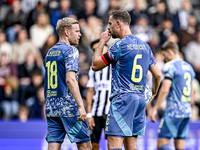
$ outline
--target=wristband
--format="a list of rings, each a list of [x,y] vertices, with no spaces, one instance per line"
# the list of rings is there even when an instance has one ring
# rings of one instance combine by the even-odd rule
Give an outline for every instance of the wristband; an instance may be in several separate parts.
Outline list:
[[[86,118],[91,118],[92,116],[92,114],[91,113],[87,113],[86,116]]]

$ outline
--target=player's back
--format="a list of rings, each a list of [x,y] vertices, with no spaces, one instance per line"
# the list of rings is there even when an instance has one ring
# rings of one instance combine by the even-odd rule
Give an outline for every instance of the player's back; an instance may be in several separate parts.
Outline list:
[[[109,56],[111,56],[115,61],[116,62],[112,64],[113,69],[112,70],[112,82],[113,80],[112,89],[112,96],[114,96],[120,94],[129,92],[136,93],[143,93],[145,88],[147,76],[148,69],[156,63],[150,48],[149,45],[144,42],[138,38],[132,35],[127,35],[122,39],[118,41],[112,46],[110,48],[108,52],[109,52]]]
[[[165,65],[164,70],[165,78],[170,78],[168,79],[172,80],[172,84],[168,95],[167,98],[167,106],[166,111],[168,112],[169,116],[178,117],[178,118],[183,117],[189,117],[191,113],[191,106],[190,101],[191,103],[192,87],[192,83],[194,79],[195,75],[194,71],[191,65],[181,59],[176,59],[169,62]]]

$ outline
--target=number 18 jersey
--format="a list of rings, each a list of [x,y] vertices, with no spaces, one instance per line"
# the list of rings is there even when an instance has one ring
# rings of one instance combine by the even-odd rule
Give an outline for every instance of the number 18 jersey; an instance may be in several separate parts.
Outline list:
[[[154,66],[156,63],[152,52],[148,44],[144,42],[140,39],[135,36],[131,35],[126,35],[126,36],[116,42],[109,48],[107,53],[102,56],[103,61],[107,64],[112,62],[112,68],[111,95],[110,99],[111,99],[115,96],[126,93],[144,93],[146,82],[147,77],[147,73],[150,67]]]
[[[67,85],[66,80],[66,72],[71,71],[75,71],[76,73],[76,80],[78,80],[79,66],[79,53],[77,49],[76,48],[66,44],[65,42],[59,42],[49,50],[46,56],[44,61],[45,69],[45,78],[44,91],[46,102],[46,116],[49,117],[73,117],[77,114],[78,108],[78,107]]]

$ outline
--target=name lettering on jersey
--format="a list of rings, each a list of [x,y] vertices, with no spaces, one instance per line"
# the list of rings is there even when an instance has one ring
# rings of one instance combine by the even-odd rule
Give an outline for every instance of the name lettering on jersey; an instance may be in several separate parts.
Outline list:
[[[143,44],[128,44],[127,47],[128,50],[146,50],[146,46]]]
[[[95,86],[95,89],[100,88],[108,88],[108,84],[104,83],[100,84],[99,84]]]
[[[186,65],[182,65],[182,69],[185,70],[189,71],[190,69],[190,67]]]
[[[52,51],[48,52],[47,56],[52,56],[50,57],[55,56],[59,56],[61,51],[57,51],[59,50],[55,51]]]
[[[143,85],[139,85],[129,84],[130,91],[131,90],[142,90],[143,89]]]
[[[57,91],[53,91],[49,90],[47,92],[47,97],[57,96]]]

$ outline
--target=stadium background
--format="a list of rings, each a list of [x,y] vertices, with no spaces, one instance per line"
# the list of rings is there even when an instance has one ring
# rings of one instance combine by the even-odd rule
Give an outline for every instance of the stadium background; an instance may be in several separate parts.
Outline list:
[[[195,89],[195,100],[192,113],[190,131],[186,143],[186,150],[196,150],[200,149],[200,124],[199,120],[200,112],[200,52],[200,0],[70,0],[0,0],[0,149],[8,150],[15,149],[21,150],[26,149],[47,149],[47,144],[45,140],[46,128],[46,124],[44,112],[45,104],[43,93],[43,85],[44,73],[43,60],[49,48],[57,42],[58,36],[55,30],[56,23],[59,18],[70,16],[78,19],[80,24],[82,36],[78,47],[80,54],[80,70],[79,85],[82,97],[85,103],[86,91],[87,93],[86,85],[88,78],[87,74],[92,60],[93,53],[90,47],[91,41],[98,39],[102,31],[106,30],[108,22],[108,15],[111,10],[118,9],[126,9],[132,17],[131,28],[132,33],[148,43],[151,47],[157,62],[161,71],[165,62],[160,54],[160,47],[167,39],[176,42],[179,46],[181,56],[193,66],[196,72]],[[147,113],[147,129],[145,137],[139,138],[138,150],[152,150],[156,149],[156,140],[159,121],[155,123],[148,122],[148,111]],[[75,146],[66,141],[62,149],[75,149]],[[106,149],[106,142],[102,134],[101,145],[101,149]],[[159,117],[162,117],[163,110],[165,109],[165,101],[159,111]],[[147,83],[151,86],[151,76],[149,73]],[[107,44],[109,45],[115,40],[111,39]]]

